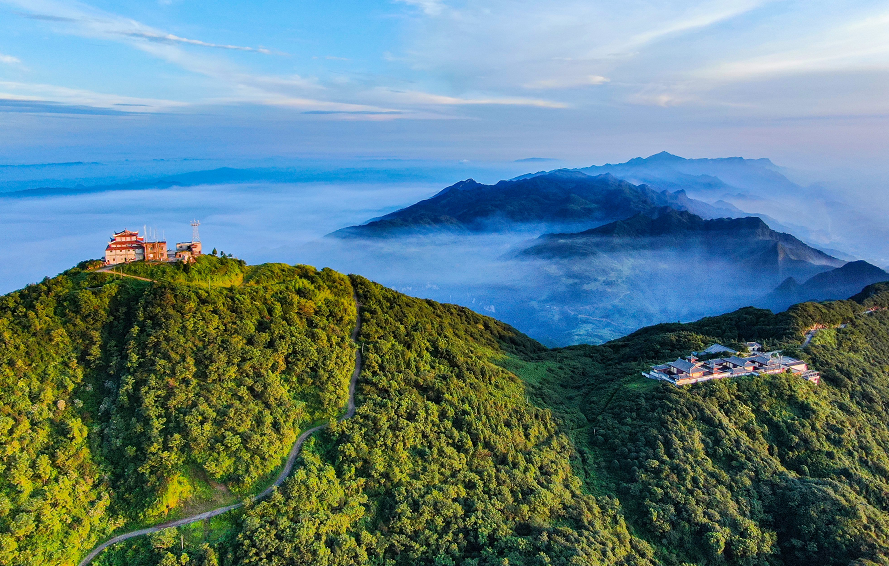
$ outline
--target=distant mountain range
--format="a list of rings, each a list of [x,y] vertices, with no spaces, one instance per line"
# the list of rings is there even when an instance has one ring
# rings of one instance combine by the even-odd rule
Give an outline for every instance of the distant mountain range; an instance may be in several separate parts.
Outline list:
[[[839,268],[817,274],[813,276],[801,284],[793,276],[788,278],[764,300],[764,305],[773,310],[778,311],[798,302],[832,300],[844,298],[859,292],[866,286],[876,283],[889,281],[889,272],[879,268],[865,261],[860,260],[847,263]]]
[[[845,262],[807,245],[791,235],[774,231],[760,218],[752,217],[731,219],[725,218],[707,220],[689,212],[663,207],[586,231],[568,234],[545,234],[522,254],[555,259],[593,258],[598,255],[635,250],[671,250],[688,257],[698,265],[676,266],[680,268],[692,268],[706,277],[714,264],[721,264],[719,269],[737,271],[737,277],[745,279],[796,277],[808,277],[828,269],[843,266]]]
[[[889,278],[879,268],[865,269],[849,255],[804,243],[814,232],[801,226],[810,221],[804,203],[812,193],[791,181],[769,159],[686,159],[664,152],[618,164],[538,172],[488,185],[468,179],[448,187],[428,199],[360,225],[335,231],[328,240],[343,242],[356,266],[378,265],[381,282],[437,300],[459,303],[497,316],[546,343],[556,345],[604,341],[656,322],[689,320],[750,305],[778,308],[809,299],[830,299],[850,296],[869,284]],[[769,199],[776,196],[790,204],[774,211],[783,215],[784,223],[767,214],[749,214],[735,203],[754,203],[771,212]]]
[[[623,163],[582,168],[577,170],[592,175],[608,173],[634,183],[644,183],[661,190],[676,190],[680,188],[696,193],[722,194],[727,192],[752,191],[758,194],[766,190],[769,194],[780,194],[797,193],[802,188],[790,180],[768,159],[748,159],[737,157],[710,159],[686,159],[666,152],[662,152],[646,158],[635,158]]]
[[[515,224],[540,225],[545,230],[564,228],[583,229],[630,217],[636,214],[664,207],[691,211],[704,217],[734,216],[741,212],[730,207],[720,208],[692,199],[683,191],[656,191],[645,185],[635,185],[609,174],[591,176],[579,171],[559,170],[549,173],[484,185],[470,179],[452,185],[430,198],[361,225],[343,229],[332,234],[337,237],[388,237],[411,233],[426,233],[444,230],[451,231],[474,232],[510,230]]]

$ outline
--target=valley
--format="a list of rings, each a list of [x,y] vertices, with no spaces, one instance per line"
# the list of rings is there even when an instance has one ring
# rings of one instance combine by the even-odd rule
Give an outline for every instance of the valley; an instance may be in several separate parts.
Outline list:
[[[607,342],[647,325],[668,321],[689,321],[751,305],[780,311],[797,302],[846,298],[867,285],[889,278],[882,269],[839,252],[828,253],[793,234],[814,235],[799,224],[806,221],[805,213],[796,215],[796,223],[783,223],[768,215],[746,212],[724,200],[718,191],[754,191],[780,199],[801,189],[768,160],[688,160],[665,153],[617,165],[535,173],[485,186],[470,179],[448,187],[430,198],[368,222],[334,232],[318,244],[317,261],[333,261],[341,268],[362,272],[408,294],[461,304],[503,320],[549,346]]]

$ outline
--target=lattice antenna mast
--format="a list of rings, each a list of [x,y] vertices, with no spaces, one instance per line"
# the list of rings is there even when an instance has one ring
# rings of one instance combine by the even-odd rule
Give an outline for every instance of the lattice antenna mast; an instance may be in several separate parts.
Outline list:
[[[192,237],[192,242],[200,242],[199,230],[198,229],[200,222],[194,219],[191,223],[192,228],[193,232]]]

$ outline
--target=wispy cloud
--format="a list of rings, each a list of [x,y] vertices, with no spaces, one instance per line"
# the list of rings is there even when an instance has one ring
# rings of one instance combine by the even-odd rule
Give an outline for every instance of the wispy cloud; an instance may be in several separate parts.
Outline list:
[[[269,49],[248,47],[243,46],[211,43],[177,36],[173,34],[142,31],[121,31],[120,34],[125,36],[163,43],[175,43],[222,49],[252,52],[267,54],[273,53]]]
[[[618,71],[623,67],[638,66],[651,56],[660,42],[677,43],[690,36],[750,13],[774,0],[674,0],[658,3],[641,0],[605,0],[598,2],[575,0],[553,0],[543,3],[532,0],[477,0],[444,6],[437,3],[424,11],[435,11],[440,17],[408,20],[410,45],[390,59],[403,63],[448,81],[453,90],[514,93],[521,89],[560,90],[602,84],[609,79],[615,83],[625,83]]]
[[[47,101],[35,100],[4,99],[0,93],[0,113],[54,114],[87,115],[123,115],[132,113],[113,109],[90,106],[73,105]]]
[[[6,54],[0,53],[0,63],[9,64],[19,64],[21,63],[20,59]]]
[[[610,82],[608,78],[598,75],[588,75],[584,76],[544,79],[538,80],[525,84],[524,87],[528,89],[565,89],[601,85]]]
[[[624,48],[632,48],[648,44],[668,36],[705,28],[718,24],[747,13],[770,2],[772,0],[732,0],[728,1],[708,2],[696,6],[674,18],[669,18],[661,24],[631,36],[630,40]]]
[[[767,76],[829,71],[863,69],[878,69],[889,70],[889,11],[843,24],[815,33],[795,43],[791,49],[781,49],[766,55],[723,63],[702,72],[703,76],[724,80],[735,81]]]
[[[399,91],[388,89],[379,89],[378,92],[384,93],[392,99],[404,103],[416,105],[447,106],[468,106],[485,105],[518,106],[559,109],[568,108],[567,104],[560,102],[541,99],[535,99],[519,97],[497,96],[482,96],[462,97],[448,96],[416,91]]]
[[[82,31],[95,35],[117,35],[142,40],[164,43],[190,45],[210,48],[270,54],[273,52],[267,48],[214,43],[180,36],[158,30],[134,20],[109,13],[76,2],[66,3],[49,0],[2,0],[18,6],[20,16],[30,19],[78,25]]]
[[[394,0],[395,2],[410,5],[418,8],[428,15],[433,16],[441,15],[445,7],[445,3],[441,0]]]
[[[19,109],[17,111],[40,111],[41,108],[54,113],[97,113],[102,109],[115,113],[150,112],[167,111],[187,106],[186,103],[169,100],[133,97],[102,93],[53,85],[4,81],[0,81],[0,98],[7,109]]]

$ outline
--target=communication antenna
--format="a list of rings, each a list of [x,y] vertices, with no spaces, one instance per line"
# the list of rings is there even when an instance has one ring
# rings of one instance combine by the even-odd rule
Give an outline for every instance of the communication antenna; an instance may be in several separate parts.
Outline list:
[[[200,222],[196,220],[193,220],[190,225],[192,226],[193,233],[192,234],[192,242],[200,242],[200,238],[198,229]]]

